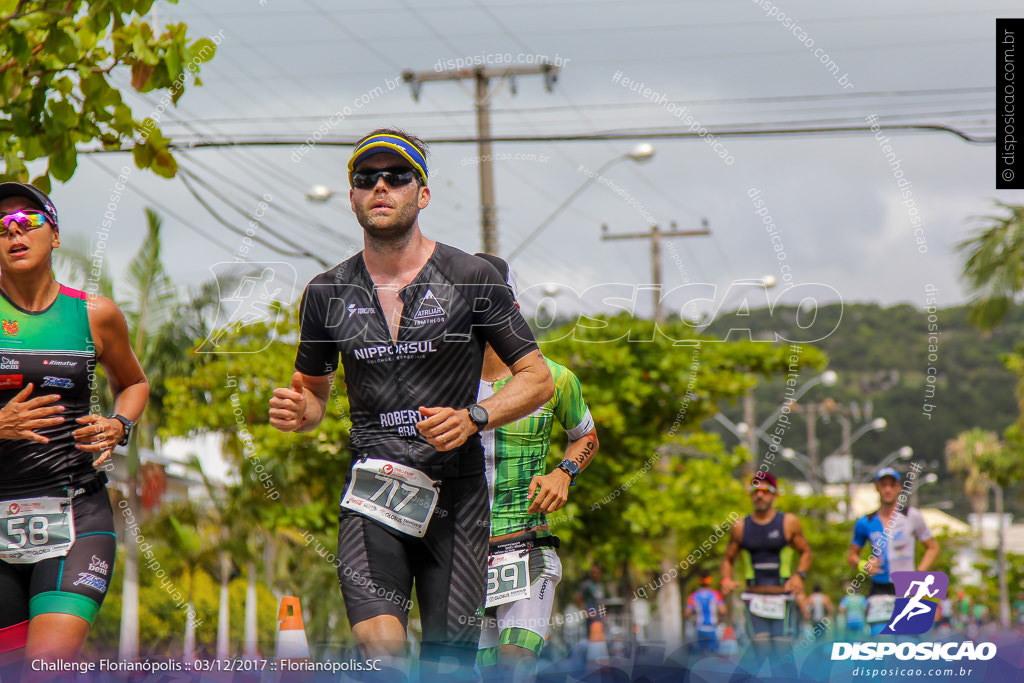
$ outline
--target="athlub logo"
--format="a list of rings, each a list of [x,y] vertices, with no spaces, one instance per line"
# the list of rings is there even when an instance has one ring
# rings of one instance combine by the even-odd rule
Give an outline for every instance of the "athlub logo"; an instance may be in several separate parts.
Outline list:
[[[928,632],[934,624],[938,603],[947,596],[949,577],[943,572],[896,571],[891,574],[896,593],[895,608],[882,635],[919,635]],[[997,649],[993,642],[894,642],[888,640],[879,642],[833,642],[831,660],[879,660],[893,655],[900,660],[932,661],[989,660],[995,656]]]

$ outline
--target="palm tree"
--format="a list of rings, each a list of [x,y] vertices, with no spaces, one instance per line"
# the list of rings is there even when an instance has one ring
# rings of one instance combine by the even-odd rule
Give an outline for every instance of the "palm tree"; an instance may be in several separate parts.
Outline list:
[[[1011,446],[1003,443],[995,432],[974,428],[958,435],[956,439],[948,441],[946,447],[947,464],[951,471],[959,471],[966,475],[965,492],[970,499],[977,517],[980,532],[980,518],[986,507],[989,490],[994,491],[998,524],[998,542],[997,546],[1000,611],[1002,628],[1009,629],[1009,607],[1004,536],[1004,488],[1014,481],[1018,458],[1010,451],[1015,448],[1019,452],[1020,432],[1015,426],[1007,430]]]
[[[971,304],[970,321],[985,330],[993,329],[1003,320],[1011,304],[1024,288],[1024,205],[1011,205],[996,200],[995,205],[1007,214],[983,216],[979,219],[987,223],[957,245],[957,250],[966,255],[961,276],[968,283]]]

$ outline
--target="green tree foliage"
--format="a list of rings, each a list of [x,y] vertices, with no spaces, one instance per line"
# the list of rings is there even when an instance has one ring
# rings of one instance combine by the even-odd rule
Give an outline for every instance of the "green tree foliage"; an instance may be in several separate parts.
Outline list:
[[[946,442],[972,427],[1001,431],[1020,415],[1013,388],[1019,377],[1002,362],[1024,336],[1024,307],[1011,307],[1002,325],[987,333],[981,333],[969,322],[969,306],[921,309],[927,303],[924,283],[916,305],[900,304],[888,307],[865,303],[830,304],[819,307],[815,327],[836,330],[814,345],[829,356],[829,368],[838,372],[839,382],[833,387],[817,386],[809,392],[803,401],[821,401],[829,397],[841,406],[858,405],[862,412],[853,429],[870,419],[864,409],[871,407],[871,417],[884,417],[889,425],[884,431],[865,434],[852,449],[855,458],[869,468],[903,445],[914,448],[914,458],[939,475],[939,484],[922,489],[922,502],[948,500],[954,503],[952,514],[964,516],[970,511],[960,483],[948,476],[943,456]],[[756,339],[777,333],[794,339],[799,332],[795,307],[778,305],[773,310],[758,309],[745,316],[725,316],[707,329],[720,337],[731,327],[751,328]],[[784,400],[783,384],[776,378],[760,383],[753,392],[757,401],[756,413],[762,420]],[[837,420],[817,422],[821,457],[840,447],[841,431]],[[807,453],[804,417],[797,416],[787,437],[787,445],[801,452]],[[932,315],[937,326],[938,350],[934,361],[929,361],[928,328]],[[938,374],[932,398],[928,398],[927,373],[932,366]],[[735,421],[743,420],[741,409],[724,406],[723,411]],[[787,463],[779,470],[785,476],[801,476]],[[932,419],[922,414],[925,401],[935,406]],[[1011,495],[1006,502],[1019,507],[1017,499]],[[707,429],[719,430],[713,423],[706,424]]]
[[[971,321],[983,329],[989,330],[1000,324],[1005,318],[1011,305],[1024,288],[1024,205],[1013,205],[995,201],[996,207],[1006,213],[978,217],[984,224],[957,245],[957,250],[965,256],[961,277],[968,283],[971,303]]]
[[[552,517],[553,530],[567,541],[570,571],[580,572],[586,562],[597,559],[608,568],[629,564],[644,576],[657,568],[671,531],[677,536],[674,563],[686,562],[685,572],[697,572],[713,556],[712,566],[719,562],[726,538],[715,530],[731,524],[730,513],[741,516],[750,510],[744,486],[737,478],[741,465],[751,457],[743,448],[729,452],[716,436],[698,432],[701,422],[717,412],[721,403],[739,400],[760,379],[788,372],[790,346],[753,342],[730,342],[697,338],[690,327],[681,323],[662,325],[663,334],[655,331],[654,323],[621,315],[583,319],[570,326],[552,331],[541,345],[545,355],[570,368],[578,377],[597,426],[602,449],[571,492],[566,508]],[[809,374],[825,365],[825,356],[810,346],[800,348],[797,367]],[[554,466],[562,456],[563,437],[555,436],[549,466]]]
[[[137,167],[147,168],[164,177],[173,177],[178,168],[158,125],[163,110],[180,100],[191,77],[193,85],[202,85],[197,76],[201,64],[213,58],[217,43],[209,38],[189,39],[185,24],[170,24],[160,31],[141,19],[154,6],[154,0],[0,0],[0,148],[5,164],[0,180],[28,181],[27,162],[47,157],[48,166],[32,183],[49,192],[51,178],[66,182],[75,173],[79,145],[96,141],[104,149],[131,148]],[[140,92],[164,91],[156,108],[139,119],[113,84],[112,75],[122,70],[130,71],[131,87]]]
[[[204,569],[198,569],[190,575],[180,571],[180,560],[170,545],[153,543],[157,563],[152,568],[143,563],[139,570],[139,603],[144,606],[140,623],[140,654],[160,658],[182,656],[187,608],[175,595],[186,596],[191,586],[196,612],[196,655],[212,660],[216,647],[219,595],[218,580]],[[124,551],[121,547],[110,584],[111,588],[87,641],[84,655],[87,659],[116,658],[121,622],[121,592]],[[273,656],[276,633],[278,600],[264,585],[257,585],[258,638],[263,656]],[[230,583],[230,640],[232,653],[241,653],[244,623],[245,579],[238,579]],[[147,538],[157,538],[162,531],[151,525],[146,525],[143,530]]]
[[[227,334],[217,348],[223,353],[202,354],[204,362],[166,381],[166,414],[161,431],[163,437],[215,432],[223,435],[223,449],[241,482],[225,494],[233,503],[232,535],[242,542],[261,536],[261,543],[269,544],[264,571],[265,583],[278,594],[299,595],[308,618],[306,626],[311,643],[336,643],[347,634],[336,618],[345,611],[337,585],[337,569],[330,559],[336,554],[337,507],[350,462],[348,402],[343,388],[334,387],[325,418],[317,430],[308,434],[283,434],[269,424],[268,402],[274,388],[288,385],[294,368],[297,333],[297,308],[273,320],[280,309],[274,308],[270,321],[246,325]]]

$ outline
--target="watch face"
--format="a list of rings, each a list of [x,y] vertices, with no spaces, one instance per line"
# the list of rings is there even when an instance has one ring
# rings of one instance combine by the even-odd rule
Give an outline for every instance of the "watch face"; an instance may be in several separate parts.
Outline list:
[[[473,405],[468,410],[471,420],[479,426],[484,425],[489,421],[489,416],[486,410],[478,405]]]

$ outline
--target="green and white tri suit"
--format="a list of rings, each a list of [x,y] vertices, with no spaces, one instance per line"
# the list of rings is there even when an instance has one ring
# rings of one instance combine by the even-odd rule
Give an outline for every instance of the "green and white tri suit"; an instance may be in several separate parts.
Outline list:
[[[553,397],[532,414],[494,430],[481,432],[485,453],[486,476],[491,504],[491,537],[527,530],[547,523],[546,515],[529,512],[528,488],[533,477],[546,474],[551,432],[556,419],[564,428],[571,442],[580,439],[594,428],[594,421],[584,400],[580,383],[568,368],[545,358],[554,382]],[[481,636],[479,661],[481,665],[495,664],[499,645],[514,644],[539,653],[548,634],[555,587],[561,578],[561,564],[555,551],[558,541],[545,530],[491,545],[491,556],[527,544],[529,556],[530,596],[497,607],[496,618],[485,618]],[[478,400],[485,400],[507,383],[509,377],[492,383],[481,381]]]

